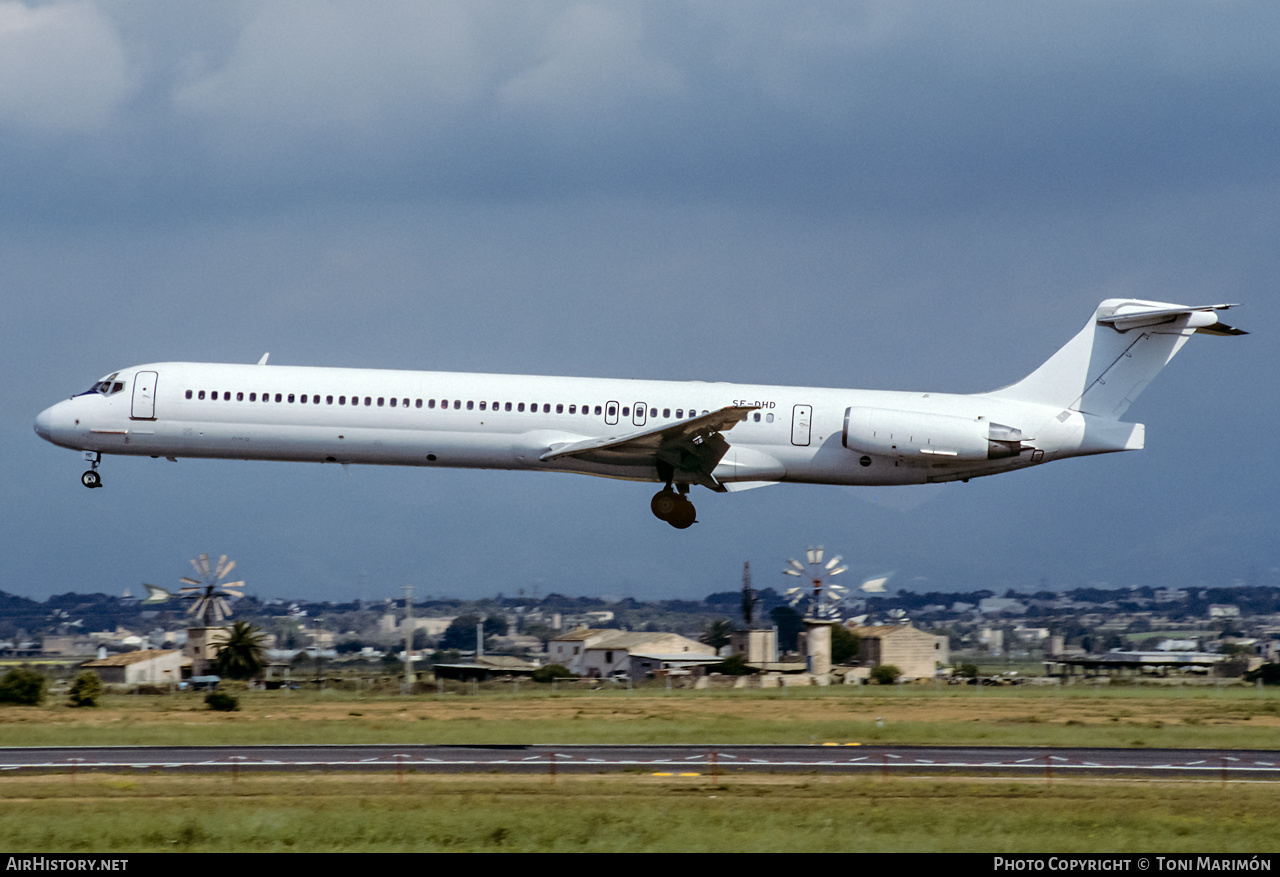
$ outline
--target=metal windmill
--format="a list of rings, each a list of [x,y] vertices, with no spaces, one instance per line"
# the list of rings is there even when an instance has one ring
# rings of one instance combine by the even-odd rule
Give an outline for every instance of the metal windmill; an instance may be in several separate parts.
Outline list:
[[[187,612],[202,621],[204,627],[210,627],[230,616],[231,612],[227,597],[243,597],[243,581],[220,583],[222,579],[235,567],[236,561],[229,561],[225,554],[220,557],[216,567],[211,568],[208,554],[203,554],[190,561],[201,579],[183,577],[179,580],[184,586],[176,594],[162,587],[147,583],[143,583],[149,595],[142,601],[142,605],[156,605],[175,597],[193,601]]]
[[[211,570],[207,553],[190,561],[200,576],[199,580],[184,576],[180,580],[186,587],[179,588],[179,596],[194,601],[187,613],[202,619],[205,627],[210,627],[228,617],[231,613],[226,597],[243,597],[243,581],[221,583],[222,579],[236,566],[235,561],[229,561],[226,555],[221,556],[215,568]]]
[[[809,548],[806,553],[807,566],[794,559],[788,559],[789,568],[782,570],[783,574],[808,579],[808,584],[789,589],[784,593],[793,607],[804,605],[802,614],[816,619],[839,620],[839,607],[847,589],[839,585],[832,584],[829,579],[848,570],[839,554],[824,562],[824,548]]]

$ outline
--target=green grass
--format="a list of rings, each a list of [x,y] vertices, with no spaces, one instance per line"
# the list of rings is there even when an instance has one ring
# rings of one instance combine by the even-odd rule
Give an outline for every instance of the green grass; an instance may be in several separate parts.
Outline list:
[[[142,777],[82,776],[0,780],[0,847],[12,852],[273,851],[494,851],[765,852],[769,851],[1196,852],[1273,852],[1280,833],[1280,792],[1271,785],[1195,783],[1114,783],[823,778],[794,776],[664,779],[647,776],[538,778],[405,776],[363,777],[287,775]]]
[[[836,742],[1064,746],[1280,748],[1280,691],[1243,688],[1185,690],[1106,687],[1095,689],[928,687],[895,688],[656,692],[601,691],[494,693],[408,697],[311,692],[241,692],[241,712],[213,714],[203,708],[202,695],[150,697],[109,696],[99,710],[75,710],[59,705],[0,708],[0,746],[264,743],[666,743],[799,743]]]

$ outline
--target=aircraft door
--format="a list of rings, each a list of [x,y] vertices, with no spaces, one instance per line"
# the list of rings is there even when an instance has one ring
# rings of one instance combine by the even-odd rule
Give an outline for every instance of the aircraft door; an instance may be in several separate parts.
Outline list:
[[[633,416],[633,421],[636,426],[645,426],[647,415],[647,408],[645,403],[641,402],[637,402],[634,407]]]
[[[798,446],[809,446],[811,438],[812,405],[795,405],[793,409],[792,444]]]
[[[153,371],[140,371],[135,374],[133,385],[131,415],[131,419],[155,419],[155,397],[158,373]]]

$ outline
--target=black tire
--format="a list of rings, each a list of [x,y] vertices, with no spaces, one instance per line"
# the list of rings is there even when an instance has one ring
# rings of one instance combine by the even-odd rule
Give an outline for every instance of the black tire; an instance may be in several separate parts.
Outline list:
[[[676,512],[683,500],[673,491],[665,488],[653,496],[651,503],[651,512],[662,521],[669,521]]]
[[[696,522],[696,510],[693,504],[688,500],[681,497],[678,507],[667,520],[670,525],[678,529],[686,529]]]
[[[87,488],[97,488],[102,486],[100,474],[93,470],[87,470],[82,474],[81,479],[83,485]]]

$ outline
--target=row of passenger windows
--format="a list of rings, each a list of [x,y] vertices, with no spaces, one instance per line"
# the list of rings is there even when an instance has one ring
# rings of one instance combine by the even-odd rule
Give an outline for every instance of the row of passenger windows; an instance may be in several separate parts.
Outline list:
[[[413,408],[518,412],[541,413],[573,414],[618,417],[617,403],[605,405],[584,405],[557,403],[492,402],[454,399],[419,399],[411,400]],[[321,396],[312,394],[295,394],[192,390],[188,389],[184,392],[187,400],[233,401],[322,404]],[[411,407],[410,398],[331,395],[325,395],[322,401],[325,405],[407,408]],[[635,415],[639,418],[658,416],[658,407],[648,407],[641,403],[636,406]],[[632,417],[632,406],[621,406],[621,417]],[[686,409],[675,408],[674,419],[685,419]],[[663,407],[661,416],[666,420],[672,417],[673,409]],[[698,416],[697,409],[689,408],[687,412],[688,417]],[[759,422],[761,417],[759,412],[754,412],[754,420]],[[772,423],[773,417],[770,413],[767,420]],[[710,412],[703,410],[704,415]]]

